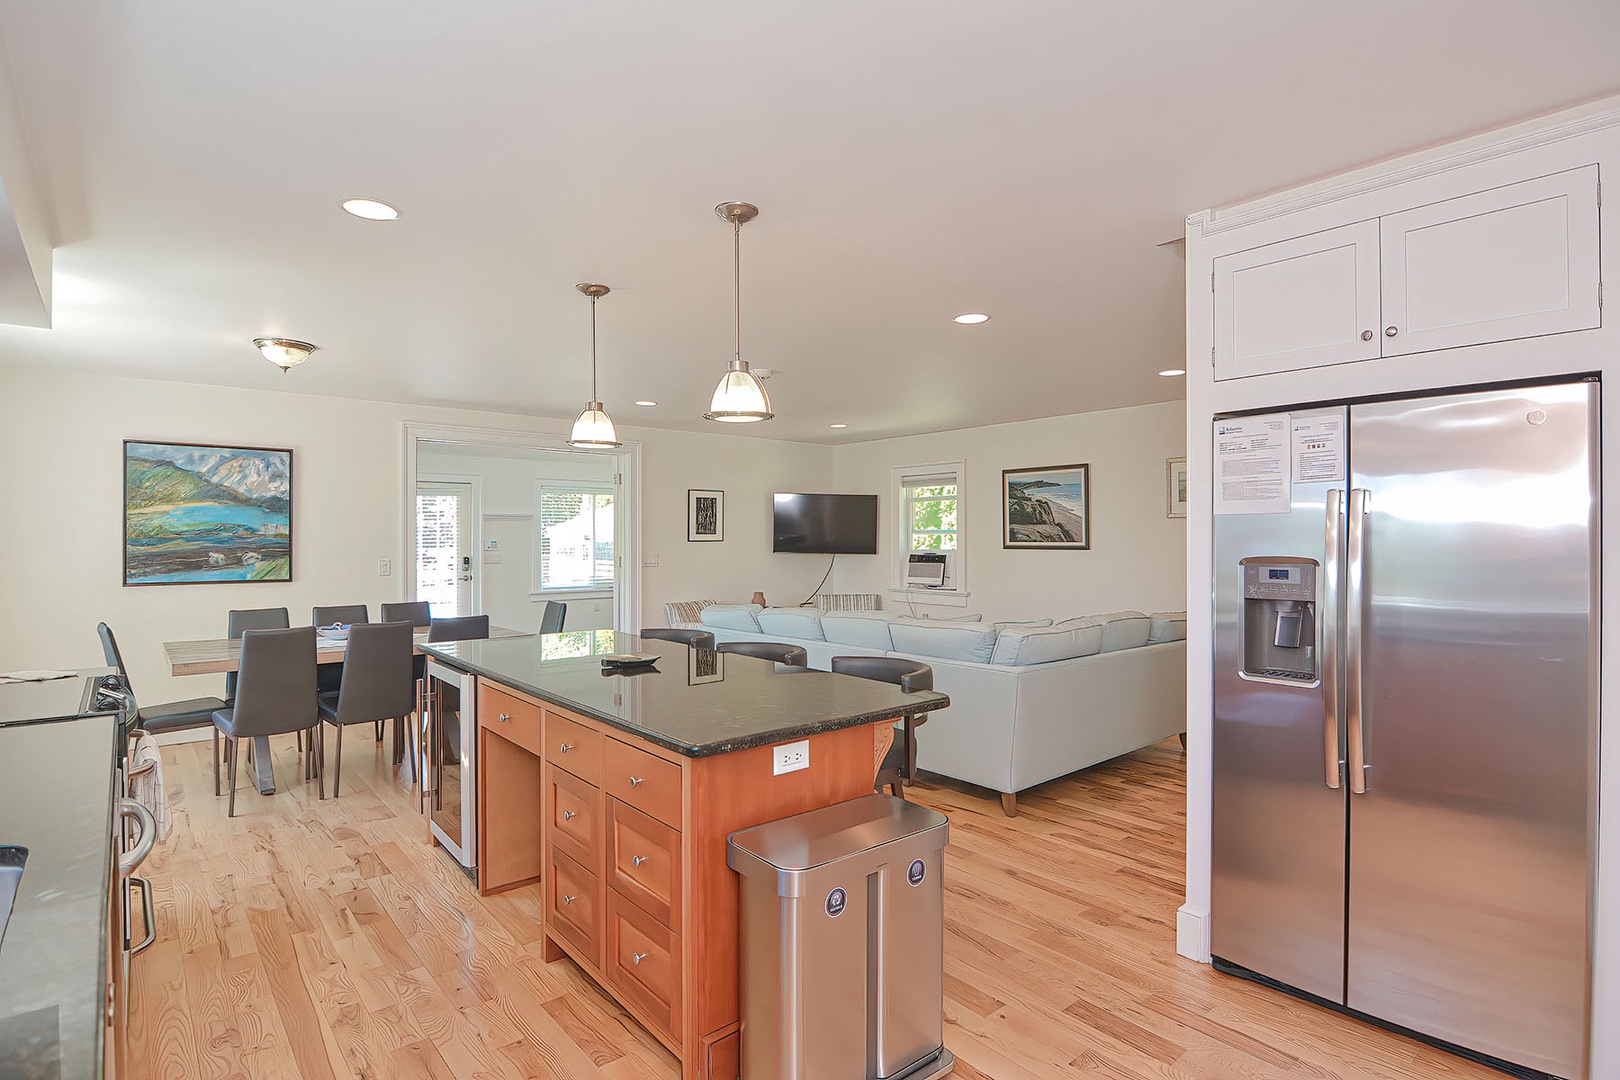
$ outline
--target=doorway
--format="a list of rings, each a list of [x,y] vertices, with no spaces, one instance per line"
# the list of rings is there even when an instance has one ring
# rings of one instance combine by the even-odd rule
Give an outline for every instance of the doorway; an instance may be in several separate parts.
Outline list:
[[[475,614],[480,605],[476,602],[473,515],[474,491],[471,482],[456,482],[421,480],[416,485],[415,514],[416,525],[415,582],[415,600],[429,602],[432,617],[437,619]]]

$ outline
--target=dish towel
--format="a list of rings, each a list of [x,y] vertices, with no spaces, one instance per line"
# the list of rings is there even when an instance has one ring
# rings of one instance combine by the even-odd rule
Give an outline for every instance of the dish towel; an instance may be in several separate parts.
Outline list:
[[[172,815],[167,803],[160,750],[155,738],[147,733],[137,737],[128,763],[132,773],[149,762],[154,766],[148,772],[131,776],[129,797],[145,805],[152,814],[157,824],[157,841],[164,841],[172,829]]]

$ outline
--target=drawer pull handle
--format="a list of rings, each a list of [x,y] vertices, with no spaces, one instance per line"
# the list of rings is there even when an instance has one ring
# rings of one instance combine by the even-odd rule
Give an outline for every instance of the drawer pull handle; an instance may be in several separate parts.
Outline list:
[[[511,718],[510,714],[500,713],[498,716],[498,722],[508,722]]]
[[[651,954],[648,953],[632,952],[632,958],[634,965],[638,965]]]
[[[563,901],[565,905],[571,905],[578,898],[575,896],[564,896]]]
[[[647,862],[649,857],[638,855],[634,855],[632,858],[633,867],[638,868],[646,862]]]
[[[644,778],[640,778],[633,776],[629,776],[629,783],[632,788],[635,788],[645,782]]]
[[[574,745],[564,742],[560,744],[560,753],[566,754],[567,753],[574,749]]]
[[[575,811],[569,810],[565,810],[563,813],[563,821],[570,821],[577,815]]]

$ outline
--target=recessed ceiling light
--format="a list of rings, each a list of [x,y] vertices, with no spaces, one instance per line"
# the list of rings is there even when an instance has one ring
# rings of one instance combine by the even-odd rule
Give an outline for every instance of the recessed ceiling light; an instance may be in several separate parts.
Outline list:
[[[830,428],[835,429],[843,429],[848,428],[849,425],[846,423],[835,423],[829,425]]]
[[[992,317],[988,314],[982,313],[963,313],[954,317],[953,321],[959,324],[967,325],[980,324],[988,321]]]
[[[1177,369],[1173,368],[1159,371],[1158,375],[1162,377],[1173,377],[1184,376],[1187,372],[1183,369]]]
[[[352,215],[368,220],[385,221],[397,219],[400,215],[398,209],[391,205],[381,201],[367,198],[350,198],[342,201],[341,205],[343,209]]]
[[[647,399],[633,401],[635,405],[643,407],[654,407],[658,405],[658,401]]]

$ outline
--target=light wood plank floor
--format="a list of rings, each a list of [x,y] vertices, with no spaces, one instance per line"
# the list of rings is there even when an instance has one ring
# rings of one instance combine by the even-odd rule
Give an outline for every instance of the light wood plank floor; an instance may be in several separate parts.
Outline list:
[[[278,794],[265,799],[244,782],[235,821],[213,795],[207,743],[168,747],[164,753],[176,829],[146,864],[156,892],[159,941],[135,960],[131,1029],[132,1078],[557,1078],[677,1078],[677,1062],[567,961],[541,962],[537,887],[483,900],[445,853],[424,845],[414,796],[356,729],[347,746],[342,799],[317,802],[313,785],[301,785],[291,739],[276,739]],[[1487,1080],[1500,1074],[1179,958],[1174,954],[1174,915],[1182,896],[1184,808],[1182,752],[1173,740],[1021,796],[1021,817],[1006,820],[993,797],[941,783],[919,783],[912,797],[951,816],[946,882],[946,1039],[963,1080],[1014,1080],[1083,1075],[1115,1079],[1308,1077],[1350,1080]]]

